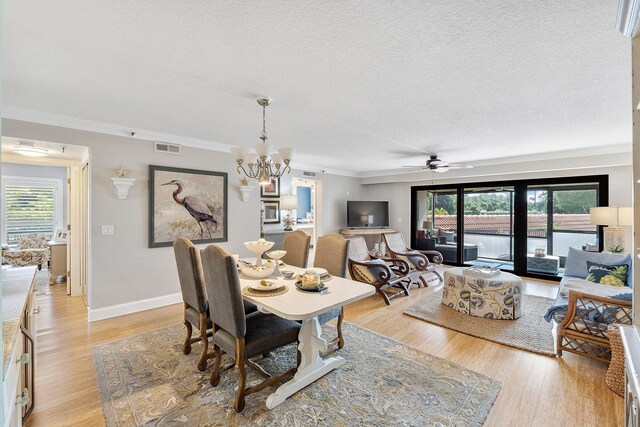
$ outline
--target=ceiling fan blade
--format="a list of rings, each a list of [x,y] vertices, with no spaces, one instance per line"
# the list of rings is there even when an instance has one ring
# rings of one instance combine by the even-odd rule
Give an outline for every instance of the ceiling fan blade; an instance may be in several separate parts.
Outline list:
[[[434,171],[440,173],[444,173],[448,171],[449,169],[449,167],[439,167],[435,169],[434,170]]]
[[[451,169],[470,169],[474,167],[472,165],[464,164],[460,164],[452,163],[454,164],[450,164],[447,166]]]
[[[429,167],[425,166],[408,165],[404,165],[401,167],[405,168],[422,169],[426,169]]]

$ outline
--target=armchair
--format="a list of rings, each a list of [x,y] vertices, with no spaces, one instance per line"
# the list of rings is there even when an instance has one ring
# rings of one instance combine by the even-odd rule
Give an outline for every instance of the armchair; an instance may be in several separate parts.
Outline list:
[[[390,299],[403,294],[409,296],[409,291],[407,286],[413,279],[409,276],[410,270],[409,264],[405,261],[398,258],[373,258],[368,254],[366,242],[363,236],[348,237],[352,244],[350,244],[348,265],[351,278],[357,281],[370,284],[376,288],[376,292],[382,296],[386,304],[390,306]],[[391,288],[397,288],[396,292],[390,293],[384,291]]]
[[[421,284],[427,288],[428,284],[424,277],[425,274],[432,273],[437,277],[440,283],[444,282],[442,275],[435,269],[443,263],[443,257],[440,252],[433,250],[415,250],[408,247],[405,242],[403,235],[397,232],[395,233],[386,233],[382,235],[388,250],[392,258],[397,258],[406,261],[412,269],[420,273],[417,280],[413,281],[420,287]],[[431,263],[427,255],[431,256],[433,261]]]
[[[50,258],[50,251],[49,242],[52,238],[52,235],[36,233],[30,233],[21,238],[18,248],[13,250],[9,249],[3,251],[3,263],[14,266],[38,265],[38,270],[41,270],[44,263],[46,266]]]

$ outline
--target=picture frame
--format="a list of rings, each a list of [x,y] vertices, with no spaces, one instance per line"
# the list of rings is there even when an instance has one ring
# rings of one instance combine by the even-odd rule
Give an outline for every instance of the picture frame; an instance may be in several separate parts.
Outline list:
[[[272,178],[269,184],[264,185],[260,185],[260,198],[276,198],[280,197],[280,178]]]
[[[228,177],[226,172],[222,172],[149,165],[149,209],[148,248],[172,246],[177,237],[184,237],[196,244],[205,243],[226,242],[228,238]]]
[[[264,201],[264,219],[263,224],[276,224],[281,222],[280,215],[280,201]]]

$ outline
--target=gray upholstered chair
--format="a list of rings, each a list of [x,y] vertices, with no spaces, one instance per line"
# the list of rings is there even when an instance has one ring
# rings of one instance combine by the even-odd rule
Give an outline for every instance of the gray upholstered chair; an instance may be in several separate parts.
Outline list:
[[[284,237],[283,244],[283,248],[287,253],[282,259],[283,263],[302,268],[306,268],[308,263],[309,250],[310,246],[310,236],[299,230],[288,233]]]
[[[366,242],[364,236],[353,236],[348,238],[350,240],[348,265],[351,278],[357,281],[370,284],[376,288],[376,292],[382,296],[386,304],[390,306],[390,299],[403,294],[409,296],[408,284],[409,286],[414,278],[410,273],[410,268],[407,262],[398,258],[388,258],[380,257],[372,258],[368,252]],[[392,288],[395,288],[395,292],[391,293],[387,292]]]
[[[208,343],[207,332],[211,327],[208,311],[208,305],[199,251],[191,241],[185,238],[177,238],[173,244],[182,296],[184,304],[184,324],[187,329],[187,335],[183,347],[183,354],[191,354],[191,344],[200,341],[202,345],[201,355],[198,362],[198,369],[202,371],[206,370]],[[199,330],[200,336],[192,339],[193,325]]]
[[[208,354],[208,338],[211,334],[212,325],[209,314],[209,306],[205,286],[200,253],[193,243],[185,238],[178,238],[173,244],[182,296],[184,304],[184,323],[187,329],[187,333],[183,347],[183,354],[191,354],[191,343],[202,342],[202,350],[197,366],[200,371],[205,371],[208,358],[212,356]],[[257,306],[245,302],[245,312],[250,313],[257,312]],[[194,325],[199,331],[199,337],[192,337]]]
[[[246,318],[236,264],[232,257],[217,245],[211,245],[203,251],[202,256],[207,294],[213,296],[210,300],[211,318],[216,329],[213,338],[215,362],[210,381],[215,388],[219,383],[221,372],[234,366],[239,369],[240,381],[234,407],[237,412],[241,412],[245,405],[245,396],[258,391],[292,376],[296,371],[295,367],[283,374],[276,376],[269,375],[250,358],[264,354],[283,346],[297,342],[300,326],[297,322],[283,319],[273,315],[260,314]],[[246,364],[266,380],[246,389]],[[236,361],[221,368],[221,357],[222,351],[232,356]]]
[[[314,266],[326,269],[331,276],[346,277],[348,256],[349,256],[349,241],[337,234],[333,233],[317,238]],[[344,318],[344,311],[342,307],[331,310],[320,315],[319,320],[321,325],[337,317],[337,337],[331,341],[331,344],[337,343],[340,349],[344,347],[344,339],[342,331],[342,325]]]
[[[443,257],[440,252],[433,250],[414,250],[407,247],[402,233],[396,232],[394,233],[386,233],[382,234],[384,240],[388,251],[392,258],[398,258],[406,261],[414,272],[420,272],[421,274],[417,275],[418,280],[412,281],[420,287],[420,285],[429,286],[424,278],[424,274],[432,273],[436,276],[440,283],[444,282],[442,275],[437,271],[437,267],[441,265],[443,261]],[[426,255],[432,255],[434,262],[430,262]]]

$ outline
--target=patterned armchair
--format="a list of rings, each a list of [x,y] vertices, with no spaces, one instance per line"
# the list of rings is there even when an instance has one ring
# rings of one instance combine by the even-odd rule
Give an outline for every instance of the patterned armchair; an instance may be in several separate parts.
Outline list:
[[[3,263],[14,266],[38,265],[39,271],[44,263],[46,266],[50,258],[50,250],[49,243],[53,236],[47,234],[31,233],[23,237],[20,241],[19,248],[14,250],[8,249],[3,251]]]

